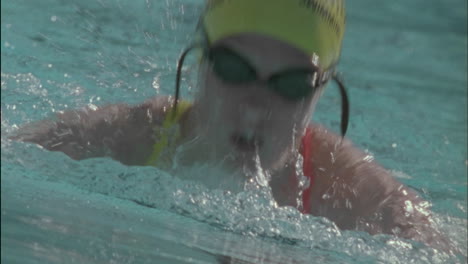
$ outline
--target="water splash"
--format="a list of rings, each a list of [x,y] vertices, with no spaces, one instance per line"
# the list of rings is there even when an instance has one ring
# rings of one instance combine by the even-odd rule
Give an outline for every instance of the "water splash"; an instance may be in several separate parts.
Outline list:
[[[303,193],[310,185],[310,179],[304,175],[303,168],[304,159],[302,155],[298,153],[297,155],[297,159],[295,165],[296,177],[298,181],[298,191],[296,201],[298,209],[301,210],[303,209]]]

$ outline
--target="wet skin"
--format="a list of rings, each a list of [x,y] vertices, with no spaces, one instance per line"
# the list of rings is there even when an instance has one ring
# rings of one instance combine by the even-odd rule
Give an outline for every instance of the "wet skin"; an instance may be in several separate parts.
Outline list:
[[[307,68],[314,69],[312,63],[306,54],[282,42],[276,41],[270,38],[248,34],[224,39],[213,45],[220,45],[228,47],[248,59],[250,63],[257,71],[259,80],[243,84],[232,84],[224,81],[214,73],[209,61],[204,61],[201,68],[202,81],[199,94],[193,110],[189,115],[191,127],[187,130],[191,131],[191,137],[198,137],[199,143],[193,148],[197,152],[212,153],[216,159],[226,157],[233,162],[232,166],[236,168],[246,166],[254,170],[253,158],[258,155],[261,166],[264,170],[275,171],[283,168],[286,163],[291,162],[296,158],[296,150],[312,113],[315,102],[319,94],[312,94],[298,101],[291,101],[272,91],[264,80],[274,74],[294,68]]]
[[[259,81],[241,85],[228,84],[215,75],[207,60],[200,65],[200,88],[194,104],[181,120],[183,152],[179,158],[183,164],[221,161],[226,170],[240,176],[237,180],[241,182],[246,180],[242,172],[259,170],[253,159],[258,158],[262,169],[271,175],[270,187],[279,205],[296,206],[298,187],[290,182],[297,156],[297,150],[305,128],[309,125],[313,130],[311,159],[303,161],[313,163],[315,179],[312,189],[310,210],[313,215],[326,217],[335,222],[340,228],[362,230],[371,233],[387,233],[417,240],[442,249],[449,249],[448,243],[431,225],[429,212],[417,194],[397,181],[371,157],[356,148],[348,141],[318,125],[309,124],[314,107],[322,91],[323,86],[314,94],[298,101],[291,102],[270,90],[265,82]],[[86,110],[68,111],[59,115],[56,120],[41,121],[24,126],[11,138],[39,144],[50,150],[63,152],[75,159],[109,156],[127,165],[144,165],[152,150],[152,146],[157,140],[158,130],[173,102],[169,97],[157,97],[135,107],[123,104],[104,106],[95,111]],[[221,40],[219,44],[227,46],[245,57],[256,68],[261,80],[275,73],[294,67],[312,67],[311,57],[284,43],[270,38],[249,34],[244,34]],[[408,201],[413,207],[408,214]]]

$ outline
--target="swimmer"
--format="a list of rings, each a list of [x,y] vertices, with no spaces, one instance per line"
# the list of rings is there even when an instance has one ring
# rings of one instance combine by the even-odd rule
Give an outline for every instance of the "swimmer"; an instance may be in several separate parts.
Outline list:
[[[342,229],[366,231],[371,234],[386,233],[422,242],[437,248],[446,248],[448,242],[434,229],[426,204],[417,193],[399,182],[367,154],[353,146],[345,136],[347,121],[347,100],[344,88],[335,73],[340,55],[345,26],[344,1],[318,0],[238,0],[234,1],[210,0],[200,19],[197,41],[182,54],[178,69],[175,97],[156,97],[135,106],[120,104],[102,106],[97,109],[73,110],[58,114],[56,119],[36,122],[23,127],[11,138],[38,144],[51,151],[60,151],[77,160],[107,156],[127,165],[146,165],[169,168],[178,149],[179,162],[187,165],[208,162],[221,162],[228,172],[243,174],[261,170],[269,175],[269,185],[279,206],[294,206],[303,213],[326,217]],[[323,126],[310,122],[315,106],[327,84],[336,78],[342,97],[342,135],[335,134]],[[179,98],[180,69],[185,56],[190,50],[201,51],[199,66],[199,89],[192,103]],[[299,176],[307,177],[308,182],[304,187],[300,186]],[[247,177],[239,177],[239,181],[245,181]],[[302,190],[302,199],[296,199]]]

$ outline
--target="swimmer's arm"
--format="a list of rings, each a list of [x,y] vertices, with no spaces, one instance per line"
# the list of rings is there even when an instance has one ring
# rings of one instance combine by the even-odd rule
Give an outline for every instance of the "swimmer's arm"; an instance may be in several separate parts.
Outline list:
[[[157,97],[136,106],[131,106],[124,104],[107,105],[94,110],[88,108],[81,110],[73,110],[58,114],[54,120],[45,120],[32,123],[22,127],[10,138],[14,140],[36,143],[49,150],[62,152],[74,159],[78,160],[95,157],[102,157],[107,156],[128,165],[143,165],[150,154],[155,140],[154,128],[162,123],[165,111],[171,103],[168,97]]]
[[[385,169],[374,161],[372,157],[353,146],[350,141],[346,140],[339,144],[341,137],[319,126],[314,126],[313,135],[313,154],[311,159],[315,169],[315,182],[312,190],[311,203],[311,214],[327,217],[336,223],[340,228],[362,230],[372,234],[379,233],[393,234],[405,238],[411,239],[425,243],[440,249],[448,249],[448,242],[439,232],[435,230],[431,221],[431,213],[428,208],[428,204],[414,191],[399,182]]]

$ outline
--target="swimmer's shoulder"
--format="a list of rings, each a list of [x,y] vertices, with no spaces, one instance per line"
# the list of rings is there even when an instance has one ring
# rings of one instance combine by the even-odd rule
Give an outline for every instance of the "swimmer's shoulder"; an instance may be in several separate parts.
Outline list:
[[[188,114],[192,110],[193,106],[192,102],[182,100],[178,102],[176,110],[175,105],[173,97],[169,96],[157,96],[159,97],[154,97],[146,101],[140,105],[135,107],[135,111],[142,111],[146,113],[146,116],[151,116],[152,123],[158,127],[163,125],[167,126],[173,123],[177,123],[181,124],[183,128],[188,128],[186,123]]]
[[[310,161],[314,169],[315,188],[316,198],[323,205],[330,201],[323,201],[322,197],[330,190],[331,186],[342,186],[333,189],[340,189],[341,196],[354,201],[354,206],[359,205],[374,211],[380,202],[385,199],[398,188],[401,184],[396,181],[389,171],[375,161],[374,157],[370,154],[356,147],[349,139],[345,138],[321,125],[316,124],[312,124],[310,128],[312,133]],[[346,209],[346,204],[342,202],[342,206]]]
[[[375,161],[372,155],[354,146],[350,140],[341,138],[341,136],[320,125],[314,124],[310,127],[312,133],[311,148],[312,148],[310,161],[314,169],[314,180],[311,198],[311,210],[312,214],[329,218],[337,224],[341,229],[355,229],[367,231],[372,234],[379,233],[393,234],[427,243],[438,248],[446,249],[448,244],[431,224],[429,211],[424,212],[415,210],[410,215],[406,209],[408,202],[415,206],[420,206],[425,203],[418,193],[396,180],[389,171]]]
[[[134,107],[136,109],[140,109],[145,110],[149,113],[153,115],[155,119],[163,119],[166,115],[172,108],[174,104],[174,99],[170,96],[155,96],[145,101],[141,104]]]
[[[173,104],[173,100],[167,96],[157,96],[136,105],[131,105],[124,103],[111,104],[95,107],[88,107],[60,112],[54,117],[44,120],[36,121],[22,126],[9,136],[10,139],[38,144],[51,151],[60,151],[77,160],[95,157],[109,156],[125,164],[134,165],[140,165],[151,151],[151,147],[155,140],[155,131],[163,122],[168,112]]]
[[[173,106],[174,102],[171,96],[155,96],[137,105],[133,105],[129,107],[130,116],[133,119],[132,122],[137,123],[142,126],[149,126],[154,128],[161,125],[164,121],[168,113]]]
[[[130,130],[139,128],[141,129],[162,123],[165,117],[167,112],[173,104],[173,100],[168,96],[157,96],[149,99],[140,104],[132,105],[124,103],[116,103],[93,107],[85,107],[78,109],[67,110],[59,112],[53,117],[45,120],[38,121],[25,125],[29,131],[33,128],[43,128],[43,130],[66,129],[76,130],[90,136],[95,133],[107,135],[113,131]]]

